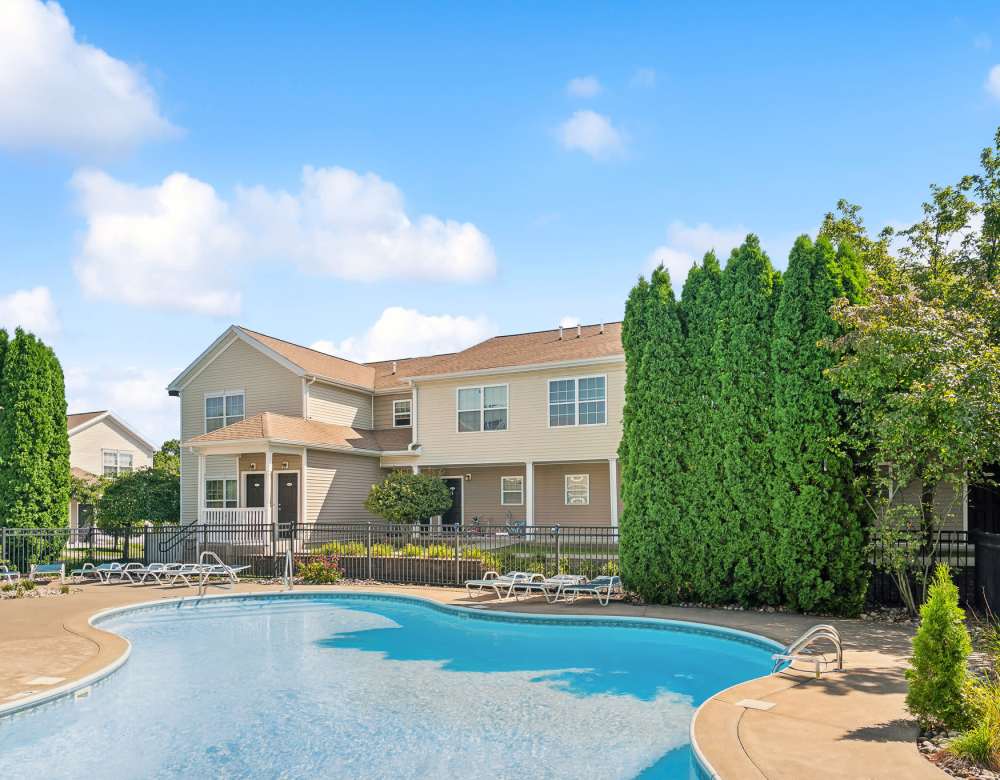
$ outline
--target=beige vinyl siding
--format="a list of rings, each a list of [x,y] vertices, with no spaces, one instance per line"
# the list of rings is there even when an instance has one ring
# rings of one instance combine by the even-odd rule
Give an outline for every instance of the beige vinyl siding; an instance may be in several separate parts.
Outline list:
[[[421,466],[454,463],[481,464],[508,462],[606,459],[616,453],[621,435],[625,374],[624,363],[615,363],[583,368],[567,368],[421,383],[419,387],[418,436],[423,452],[418,461]],[[549,427],[548,380],[596,375],[606,375],[606,425]],[[508,430],[457,433],[456,407],[458,387],[487,385],[508,384]]]
[[[558,525],[565,526],[610,526],[610,475],[608,462],[536,465],[534,470],[535,496],[534,522],[536,526]],[[565,504],[565,478],[567,474],[588,474],[590,485],[590,503],[585,506]]]
[[[245,394],[245,415],[249,417],[265,411],[298,417],[302,416],[302,383],[300,378],[283,366],[242,341],[236,340],[227,347],[194,378],[181,392],[181,437],[182,441],[204,433],[204,398],[206,393],[234,390],[243,390]],[[181,522],[192,522],[197,519],[196,506],[198,493],[197,480],[197,455],[182,450],[181,463]]]
[[[379,467],[378,458],[310,449],[308,453],[306,474],[307,494],[306,522],[340,523],[361,522],[379,519],[367,511],[363,505],[372,485],[382,481],[386,473]]]
[[[965,530],[965,508],[963,502],[949,483],[941,482],[938,486],[935,496],[935,508],[938,514],[946,517],[943,528],[947,530]],[[920,481],[914,481],[901,490],[896,497],[896,502],[907,503],[919,507],[921,499],[921,485]]]
[[[238,457],[233,455],[209,455],[206,457],[205,470],[205,479],[237,479],[237,465]]]
[[[442,476],[463,476],[463,524],[472,523],[473,518],[478,517],[481,523],[489,525],[504,525],[507,521],[507,512],[510,512],[512,521],[524,521],[526,517],[526,500],[520,505],[501,505],[501,476],[519,476],[523,478],[525,473],[524,465],[500,466],[452,466],[429,468],[424,472]],[[471,480],[464,480],[466,474],[471,476]]]
[[[131,432],[106,417],[105,419],[84,429],[70,437],[70,465],[83,469],[98,476],[103,475],[103,464],[102,449],[112,449],[130,453],[133,457],[133,469],[152,466],[152,454],[143,443],[139,442]]]
[[[372,396],[319,382],[307,386],[308,398],[308,418],[328,423],[363,429],[370,429],[372,416]]]
[[[374,429],[380,429],[393,428],[393,402],[397,400],[411,400],[412,396],[410,392],[388,395],[380,395],[374,397]]]

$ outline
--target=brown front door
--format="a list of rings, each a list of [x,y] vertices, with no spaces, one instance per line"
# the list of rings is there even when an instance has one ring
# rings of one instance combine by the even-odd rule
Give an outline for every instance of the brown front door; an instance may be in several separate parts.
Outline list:
[[[277,518],[279,534],[283,536],[293,536],[298,520],[298,486],[299,474],[290,472],[278,472],[276,476],[277,484]]]

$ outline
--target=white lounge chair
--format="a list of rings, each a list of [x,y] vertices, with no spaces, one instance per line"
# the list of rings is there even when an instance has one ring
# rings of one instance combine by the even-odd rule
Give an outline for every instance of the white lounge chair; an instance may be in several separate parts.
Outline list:
[[[96,565],[90,562],[86,562],[82,567],[71,570],[70,577],[79,582],[89,579],[95,580],[99,582],[103,582],[106,575],[121,569],[121,564],[116,562],[103,563]]]
[[[520,595],[531,596],[540,594],[544,596],[548,604],[559,600],[565,587],[584,584],[588,581],[583,575],[558,574],[540,581],[534,580],[528,582],[515,584],[513,591],[516,600]]]
[[[19,571],[10,568],[5,564],[0,564],[0,579],[8,583],[14,583],[20,580],[21,576]]]
[[[51,576],[58,575],[61,582],[65,582],[65,564],[61,562],[56,563],[32,564],[29,573],[29,579],[33,580],[38,576]]]
[[[178,580],[182,580],[186,586],[192,586],[191,577],[197,578],[201,573],[202,565],[195,563],[186,563],[172,569],[161,576],[172,586],[176,585]]]
[[[612,596],[622,594],[621,578],[617,576],[600,576],[588,582],[576,585],[570,585],[562,588],[560,598],[565,601],[570,602],[583,597],[596,598],[602,606],[607,606]]]
[[[515,585],[544,580],[543,575],[535,573],[519,571],[512,571],[502,575],[495,571],[487,571],[481,579],[468,580],[465,584],[469,599],[476,595],[480,595],[485,591],[493,591],[499,600],[507,600],[513,595]],[[478,593],[474,594],[472,589],[476,589]]]
[[[199,584],[203,586],[208,584],[211,578],[221,578],[231,584],[237,584],[239,573],[250,569],[250,565],[232,566],[224,563],[218,555],[211,551],[204,551],[199,557],[199,564],[201,568],[199,579]]]
[[[144,584],[149,577],[158,584],[161,582],[161,578],[168,576],[175,570],[183,565],[179,563],[162,563],[156,562],[144,567],[131,573],[133,577],[138,577],[138,582],[135,584]]]
[[[110,584],[113,578],[117,578],[119,582],[123,582],[127,579],[131,583],[136,583],[136,577],[140,576],[145,567],[142,563],[135,562],[123,564],[119,569],[109,572],[104,580],[104,584]]]

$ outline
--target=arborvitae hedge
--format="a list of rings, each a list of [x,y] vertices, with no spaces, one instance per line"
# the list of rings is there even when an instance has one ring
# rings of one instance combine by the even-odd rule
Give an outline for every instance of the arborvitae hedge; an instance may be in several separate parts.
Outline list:
[[[658,268],[648,282],[641,278],[629,296],[622,333],[628,371],[621,452],[622,478],[621,563],[628,585],[648,601],[696,600],[713,603],[786,604],[801,610],[856,612],[864,595],[862,537],[850,455],[838,449],[846,411],[823,376],[831,356],[816,343],[836,334],[828,309],[838,296],[856,300],[864,284],[863,267],[848,246],[836,253],[825,239],[814,246],[806,236],[797,241],[785,276],[776,273],[752,234],[732,255],[724,272],[711,252],[689,272],[679,304],[675,302],[666,273]]]
[[[772,391],[770,349],[774,303],[772,296],[775,274],[755,235],[749,235],[743,245],[733,252],[722,275],[721,294],[713,354],[719,381],[719,406],[712,418],[712,434],[719,443],[722,482],[718,497],[724,523],[715,538],[707,537],[704,543],[720,545],[722,572],[731,575],[731,594],[743,604],[777,603],[780,593],[780,574],[775,560],[769,478],[773,466],[769,442],[772,418]]]
[[[57,359],[51,350],[30,334],[17,328],[13,339],[0,338],[6,345],[0,370],[0,524],[12,527],[59,527],[67,525],[70,483],[69,450],[63,375]]]
[[[864,593],[864,579],[861,565],[863,540],[851,459],[839,448],[842,417],[840,405],[823,373],[832,363],[832,354],[818,344],[837,335],[837,329],[828,312],[835,298],[856,294],[851,276],[858,270],[852,254],[843,252],[839,261],[830,242],[822,237],[814,246],[807,236],[800,236],[792,250],[775,319],[772,358],[774,378],[774,406],[771,448],[775,460],[772,481],[774,544],[785,603],[799,610],[853,612],[860,608]]]

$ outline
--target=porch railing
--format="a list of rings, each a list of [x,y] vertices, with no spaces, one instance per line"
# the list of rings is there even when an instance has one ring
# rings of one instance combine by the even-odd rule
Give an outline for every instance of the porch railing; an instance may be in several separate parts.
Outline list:
[[[261,524],[265,522],[265,508],[206,508],[199,510],[199,522],[204,525],[237,524]]]

